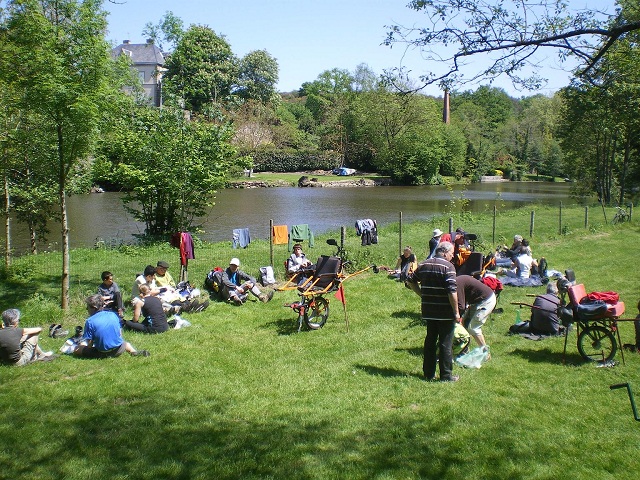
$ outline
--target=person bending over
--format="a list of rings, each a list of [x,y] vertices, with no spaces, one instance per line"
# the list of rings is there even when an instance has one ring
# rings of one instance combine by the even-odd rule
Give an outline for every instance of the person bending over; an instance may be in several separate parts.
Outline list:
[[[38,343],[38,335],[43,329],[39,327],[25,328],[19,327],[19,323],[21,314],[18,309],[13,308],[2,311],[2,327],[0,330],[0,363],[18,366],[22,366],[35,361],[50,359],[54,358],[53,352],[43,352]]]
[[[496,303],[496,297],[494,291],[482,282],[471,276],[467,275],[460,275],[456,277],[457,287],[457,294],[459,310],[464,312],[462,317],[464,326],[474,338],[477,344],[483,348],[486,344],[482,331],[482,327],[495,307]]]
[[[270,291],[269,294],[262,293],[257,285],[255,278],[247,274],[243,271],[239,269],[240,263],[239,258],[232,258],[227,269],[223,272],[222,279],[222,286],[221,295],[226,301],[231,301],[237,305],[242,305],[248,299],[248,293],[251,293],[265,303],[271,300],[274,291]]]

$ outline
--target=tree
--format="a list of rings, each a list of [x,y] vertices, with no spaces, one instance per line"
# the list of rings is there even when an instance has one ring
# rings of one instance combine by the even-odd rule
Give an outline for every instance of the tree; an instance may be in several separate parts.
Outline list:
[[[182,99],[186,108],[195,112],[202,112],[205,106],[229,107],[235,102],[233,93],[238,84],[238,62],[224,36],[218,36],[210,27],[193,25],[181,36],[175,50],[166,62],[165,85],[169,92]]]
[[[624,8],[612,15],[594,8],[571,12],[566,0],[534,0],[530,2],[504,2],[500,0],[412,0],[407,7],[427,15],[426,26],[405,27],[398,25],[390,25],[385,44],[391,46],[400,44],[410,48],[418,48],[426,60],[437,62],[437,68],[444,64],[444,71],[430,73],[421,77],[425,85],[436,83],[450,85],[456,82],[473,82],[480,79],[491,80],[505,73],[515,85],[530,89],[540,88],[546,80],[537,74],[543,49],[557,50],[561,61],[570,56],[576,58],[581,64],[578,74],[587,77],[592,76],[598,68],[599,62],[614,45],[640,29],[640,21],[636,8],[627,16]],[[628,2],[620,1],[623,6]],[[476,61],[481,57],[484,62]]]
[[[171,11],[167,11],[158,24],[154,25],[150,22],[146,24],[141,34],[154,41],[154,42],[162,51],[172,50],[178,43],[184,33],[183,22],[180,18],[174,15]]]
[[[106,27],[106,14],[101,8],[101,0],[76,1],[72,0],[14,0],[7,3],[7,21],[6,40],[10,43],[15,55],[10,64],[0,65],[0,70],[5,71],[11,88],[18,92],[18,107],[44,119],[36,133],[55,151],[55,178],[50,179],[57,187],[58,205],[60,212],[62,244],[61,307],[67,310],[69,303],[69,235],[66,197],[71,173],[78,162],[89,155],[97,135],[97,127],[101,113],[100,107],[113,90],[109,78],[110,67],[109,46],[104,38]]]
[[[215,189],[223,186],[229,171],[233,168],[235,151],[229,142],[234,131],[229,125],[218,125],[203,121],[187,121],[181,109],[166,105],[163,109],[140,106],[133,111],[129,121],[123,122],[119,129],[119,135],[115,140],[120,157],[118,171],[128,192],[123,199],[126,208],[137,220],[145,223],[145,234],[153,237],[195,228],[194,220],[204,215],[207,206],[212,205]],[[235,161],[235,168],[243,168],[242,164]]]
[[[238,95],[245,100],[254,100],[265,104],[278,102],[279,98],[276,91],[275,86],[278,81],[278,65],[277,60],[270,55],[266,50],[257,50],[248,53],[240,60],[239,69],[239,82]]]

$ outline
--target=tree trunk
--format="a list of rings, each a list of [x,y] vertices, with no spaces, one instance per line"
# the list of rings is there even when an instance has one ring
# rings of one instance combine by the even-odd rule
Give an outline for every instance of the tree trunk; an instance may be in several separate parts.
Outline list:
[[[64,187],[60,189],[59,199],[60,203],[61,218],[62,230],[61,228],[62,242],[62,266],[61,289],[61,308],[68,311],[69,305],[70,275],[69,274],[69,240],[68,217],[66,203],[66,191]]]
[[[11,224],[10,219],[10,209],[11,201],[9,187],[9,183],[8,178],[5,170],[4,187],[5,211],[4,210],[5,218],[5,243],[6,247],[5,252],[5,266],[8,267],[12,264],[11,248],[11,241],[10,228]]]
[[[620,187],[619,206],[623,208],[625,196],[625,191],[626,177],[628,169],[630,155],[631,143],[631,135],[627,132],[625,143],[625,147],[623,165],[622,171],[620,179]]]

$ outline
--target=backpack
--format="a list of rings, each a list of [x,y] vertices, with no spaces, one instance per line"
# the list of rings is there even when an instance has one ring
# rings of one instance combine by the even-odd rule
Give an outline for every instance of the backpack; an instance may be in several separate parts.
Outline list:
[[[206,276],[204,283],[205,288],[211,292],[220,295],[222,288],[222,277],[224,270],[220,267],[216,267],[209,272]]]
[[[272,285],[276,283],[272,266],[266,266],[264,267],[260,267],[260,281],[263,286],[267,286]]]

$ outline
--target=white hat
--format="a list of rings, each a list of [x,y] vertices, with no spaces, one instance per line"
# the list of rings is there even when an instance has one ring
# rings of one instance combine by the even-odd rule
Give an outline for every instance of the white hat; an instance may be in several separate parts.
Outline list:
[[[241,266],[240,265],[240,260],[237,258],[232,258],[229,263],[231,265]]]
[[[514,237],[514,241],[521,242],[523,239],[524,238],[520,235],[516,234]]]
[[[437,237],[441,236],[443,232],[440,229],[436,228],[433,232],[433,237]]]

